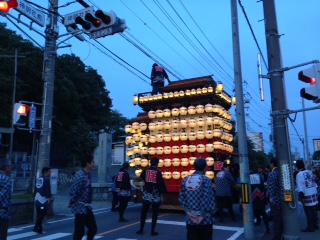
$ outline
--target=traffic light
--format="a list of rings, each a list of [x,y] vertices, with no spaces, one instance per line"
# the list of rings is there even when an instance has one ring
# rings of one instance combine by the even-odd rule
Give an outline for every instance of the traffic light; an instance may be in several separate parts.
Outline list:
[[[298,79],[306,83],[308,83],[312,86],[306,88],[302,88],[300,92],[300,96],[308,100],[312,100],[315,103],[320,103],[320,63],[315,63],[312,67],[305,70],[300,71],[298,74]]]
[[[19,6],[18,5],[17,0],[0,0],[0,12],[5,13],[5,14],[8,13],[11,8],[15,8]]]
[[[80,30],[77,26],[76,24],[72,24],[68,26],[67,27],[67,31],[73,34],[75,32]],[[77,38],[78,40],[83,41],[86,39],[79,33],[75,33],[73,36]]]
[[[30,107],[28,105],[19,103],[15,103],[14,105],[13,114],[13,125],[20,126],[26,126],[28,119],[28,117],[27,116],[30,110]]]

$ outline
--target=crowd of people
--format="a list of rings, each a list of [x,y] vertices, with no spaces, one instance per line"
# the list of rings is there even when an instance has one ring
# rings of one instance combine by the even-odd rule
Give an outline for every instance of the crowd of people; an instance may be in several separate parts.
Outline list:
[[[179,200],[186,214],[185,220],[188,240],[201,239],[212,239],[213,231],[212,227],[215,222],[214,216],[219,217],[220,223],[224,221],[223,209],[227,207],[231,221],[236,221],[232,204],[241,202],[241,195],[235,186],[241,182],[238,164],[230,165],[223,163],[222,170],[217,173],[213,181],[205,176],[207,166],[206,159],[198,158],[194,163],[195,172],[183,179],[179,195]],[[273,240],[280,240],[283,236],[282,204],[283,200],[280,191],[281,184],[277,159],[271,159],[269,167],[263,169],[250,166],[250,181],[253,212],[255,219],[255,225],[260,225],[261,221],[265,223],[266,232],[270,233],[269,221],[273,220]],[[94,167],[93,155],[84,155],[81,161],[82,169],[74,174],[73,184],[70,190],[70,199],[68,206],[75,215],[73,240],[83,239],[87,227],[87,239],[93,239],[97,231],[97,224],[91,207],[92,197],[91,177],[90,173]],[[319,210],[320,196],[320,185],[319,181],[320,165],[313,171],[306,169],[303,160],[298,160],[295,164],[296,169],[294,173],[295,185],[298,192],[299,200],[303,206],[307,221],[307,226],[302,232],[313,232],[319,228],[317,215]],[[155,231],[159,208],[163,201],[163,196],[167,191],[161,172],[157,169],[159,158],[151,158],[150,167],[142,171],[140,178],[144,182],[143,199],[140,215],[140,227],[136,233],[140,235],[144,234],[145,224],[148,211],[152,205],[151,237],[160,234]],[[119,213],[119,222],[128,222],[124,214],[131,196],[130,176],[128,172],[129,164],[125,161],[116,176],[114,176],[112,189],[113,193],[112,210]],[[50,186],[50,168],[45,166],[42,170],[42,176],[36,180],[35,197],[36,219],[33,231],[39,234],[43,233],[42,222],[53,199]],[[10,206],[11,190],[12,182],[10,178],[11,168],[10,162],[5,159],[0,159],[0,240],[6,239],[9,222],[8,210]],[[270,217],[266,212],[266,207],[269,203]]]

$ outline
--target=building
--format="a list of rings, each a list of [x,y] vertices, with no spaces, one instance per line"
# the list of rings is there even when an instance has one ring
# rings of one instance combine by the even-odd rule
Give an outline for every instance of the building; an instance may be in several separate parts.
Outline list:
[[[264,147],[263,134],[260,132],[247,132],[247,136],[249,140],[253,143],[254,147],[253,150],[256,151],[260,151],[264,152]]]

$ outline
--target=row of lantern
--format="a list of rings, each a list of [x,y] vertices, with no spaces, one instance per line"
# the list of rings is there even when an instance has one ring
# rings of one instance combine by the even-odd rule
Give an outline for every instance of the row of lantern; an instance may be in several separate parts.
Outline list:
[[[171,154],[171,153],[175,154],[179,154],[180,152],[185,154],[189,152],[191,153],[196,152],[200,153],[209,152],[209,153],[214,151],[215,150],[221,150],[229,152],[233,152],[233,146],[220,142],[217,141],[213,143],[209,143],[205,145],[204,144],[192,145],[170,146],[160,147],[162,146],[154,147],[150,147],[142,146],[144,147],[136,146],[135,146],[126,150],[126,155],[130,157],[136,154],[148,155],[154,155]]]
[[[194,165],[194,161],[196,160],[196,157],[192,157],[188,158],[180,158],[182,159],[177,158],[169,159],[170,158],[163,159],[159,159],[158,167],[160,168],[164,167],[168,167],[172,166],[177,167],[181,165],[181,166],[186,167],[189,165]],[[137,157],[134,158],[130,160],[129,161],[129,165],[132,167],[139,166],[143,167],[147,167],[150,165],[148,159]],[[207,163],[208,164],[206,165],[210,167],[214,165],[214,158],[210,157],[208,157],[205,159]]]
[[[154,121],[149,123],[150,124],[134,122],[133,121],[132,125],[126,125],[125,128],[125,132],[128,134],[132,134],[139,133],[139,132],[147,130],[147,127],[150,131],[159,130],[168,130],[173,129],[175,130],[180,129],[200,127],[209,126],[214,126],[223,128],[229,131],[233,128],[232,124],[223,120],[222,118],[218,117],[205,117],[207,118],[198,117],[197,119],[193,118],[185,119],[180,119],[182,120],[176,119],[170,120],[170,119]]]
[[[183,171],[181,172],[177,171],[169,172],[171,171],[166,171],[162,172],[162,174],[163,178],[167,180],[171,179],[178,180],[181,178],[182,179],[188,176],[193,174],[195,170],[193,169],[189,171]],[[210,179],[214,179],[214,172],[212,171],[206,171],[204,175]],[[139,177],[142,172],[142,169],[138,169],[136,170],[135,171],[135,175]]]
[[[184,116],[188,114],[191,115],[197,114],[210,113],[215,113],[229,120],[232,118],[232,115],[220,105],[213,105],[209,103],[204,106],[202,105],[184,107],[169,109],[165,109],[163,110],[159,109],[155,111],[151,109],[148,113],[148,117],[152,119],[154,118],[158,118],[174,116],[180,116],[178,115]]]
[[[133,98],[133,104],[136,105],[139,101],[139,103],[143,103],[165,99],[174,98],[179,98],[200,95],[208,94],[212,94],[214,92],[214,88],[211,86],[207,87],[209,88],[206,87],[194,89],[188,89],[184,91],[183,90],[171,92],[164,92],[162,95],[161,93],[148,96],[140,95],[139,98],[136,94]],[[215,93],[219,94],[223,93],[223,88],[224,90],[223,83],[222,85],[221,83],[217,85]],[[231,103],[231,100],[229,96],[230,101]]]
[[[189,132],[185,132],[161,133],[161,132],[154,135],[142,134],[134,134],[131,136],[127,136],[125,140],[126,145],[130,145],[135,144],[139,142],[145,143],[150,142],[150,143],[163,142],[179,141],[180,140],[185,141],[189,140],[190,141],[195,141],[196,139],[201,140],[205,139],[219,138],[228,142],[232,142],[233,140],[233,135],[228,133],[224,132],[220,129],[214,129],[212,130],[208,130],[204,131],[200,130],[196,132],[191,131]]]

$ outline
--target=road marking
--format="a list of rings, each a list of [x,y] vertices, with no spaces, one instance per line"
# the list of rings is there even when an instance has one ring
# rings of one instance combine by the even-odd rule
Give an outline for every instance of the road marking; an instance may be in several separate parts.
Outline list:
[[[7,237],[7,240],[13,240],[23,238],[32,236],[37,235],[38,235],[38,233],[32,232],[25,232],[27,233],[23,233],[10,236]]]
[[[73,234],[69,233],[57,233],[55,234],[49,235],[39,238],[33,239],[36,240],[46,240],[50,239],[51,240],[60,238],[65,237]]]
[[[21,231],[24,229],[20,228],[9,228],[8,231],[8,233],[13,233],[14,232]]]

